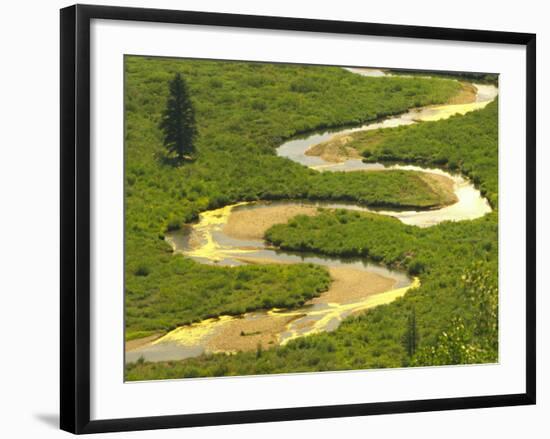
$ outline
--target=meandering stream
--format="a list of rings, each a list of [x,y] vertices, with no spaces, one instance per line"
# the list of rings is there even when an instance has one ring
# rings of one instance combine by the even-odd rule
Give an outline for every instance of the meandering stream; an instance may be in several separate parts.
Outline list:
[[[125,362],[134,362],[141,357],[149,361],[177,360],[209,353],[223,352],[228,353],[282,345],[295,338],[337,328],[342,320],[349,316],[381,304],[388,303],[403,295],[410,289],[419,286],[419,280],[410,278],[404,273],[361,260],[349,260],[310,254],[285,252],[269,247],[261,238],[276,213],[281,220],[299,213],[314,215],[317,208],[337,208],[372,211],[365,207],[350,204],[287,201],[274,203],[265,202],[241,203],[202,213],[198,222],[180,231],[167,234],[167,239],[176,253],[181,253],[202,263],[234,266],[255,263],[311,263],[327,266],[334,281],[328,291],[309,301],[298,309],[286,310],[275,309],[248,313],[238,316],[226,316],[180,327],[159,338],[138,343],[126,352]],[[498,95],[498,89],[492,85],[473,84],[477,90],[475,102],[467,104],[427,106],[410,110],[400,115],[365,124],[358,127],[318,133],[286,142],[277,149],[277,154],[319,171],[368,171],[386,169],[399,169],[435,173],[452,179],[457,200],[455,204],[438,209],[418,211],[376,210],[376,213],[395,217],[404,223],[426,228],[447,220],[455,221],[478,218],[491,211],[489,204],[471,182],[459,175],[452,175],[441,170],[398,165],[387,167],[379,163],[367,164],[358,159],[351,159],[338,163],[330,163],[317,156],[305,155],[308,149],[337,135],[359,131],[408,125],[421,121],[444,119],[454,114],[464,114],[484,107]],[[233,219],[256,225],[256,232],[248,236],[231,227]],[[385,76],[385,72],[378,69],[347,69],[355,73],[370,76]],[[267,222],[258,227],[268,217]]]

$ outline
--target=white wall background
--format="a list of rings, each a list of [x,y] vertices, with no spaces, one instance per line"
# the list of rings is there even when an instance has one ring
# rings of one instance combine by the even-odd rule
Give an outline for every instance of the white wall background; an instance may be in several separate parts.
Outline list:
[[[58,369],[59,203],[58,116],[59,92],[58,9],[71,3],[57,0],[46,2],[32,1],[4,3],[1,16],[0,117],[0,292],[2,300],[0,307],[0,434],[5,437],[60,437],[67,434],[57,430],[58,414]],[[331,2],[284,0],[260,2],[252,0],[221,0],[93,1],[89,3],[331,19],[531,32],[538,36],[538,234],[538,296],[539,400],[538,406],[324,420],[130,433],[103,435],[109,437],[168,438],[172,437],[207,438],[227,437],[256,438],[314,436],[318,438],[348,436],[428,438],[527,437],[539,438],[548,437],[550,426],[545,416],[550,413],[550,382],[543,371],[549,367],[548,339],[550,324],[542,317],[548,302],[543,296],[550,286],[543,274],[550,261],[543,253],[544,244],[550,244],[548,231],[542,225],[549,222],[550,208],[543,203],[550,180],[549,172],[544,175],[544,166],[550,164],[550,153],[541,147],[548,141],[548,110],[541,105],[550,95],[543,78],[548,77],[550,36],[547,11],[544,2],[531,0],[516,2],[462,0],[458,2],[394,0],[390,2],[361,2],[350,0]]]

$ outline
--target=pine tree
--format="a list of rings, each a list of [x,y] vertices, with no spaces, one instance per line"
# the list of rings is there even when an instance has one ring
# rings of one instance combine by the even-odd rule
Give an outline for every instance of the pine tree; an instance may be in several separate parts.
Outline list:
[[[410,313],[408,317],[407,324],[407,328],[403,338],[403,344],[406,351],[409,357],[411,357],[415,354],[418,345],[419,337],[417,329],[415,309],[413,308]]]
[[[160,126],[164,133],[164,144],[170,153],[176,155],[179,160],[190,159],[195,151],[194,141],[197,133],[195,121],[195,115],[193,106],[189,96],[187,85],[179,73],[177,73],[169,85],[169,95],[165,111],[163,113]]]

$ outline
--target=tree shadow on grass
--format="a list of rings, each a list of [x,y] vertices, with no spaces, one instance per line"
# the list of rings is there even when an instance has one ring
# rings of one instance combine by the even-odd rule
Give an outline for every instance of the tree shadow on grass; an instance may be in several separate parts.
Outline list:
[[[165,155],[160,153],[157,158],[160,164],[164,166],[177,167],[187,164],[191,164],[195,162],[196,159],[192,157],[185,157],[183,158]]]

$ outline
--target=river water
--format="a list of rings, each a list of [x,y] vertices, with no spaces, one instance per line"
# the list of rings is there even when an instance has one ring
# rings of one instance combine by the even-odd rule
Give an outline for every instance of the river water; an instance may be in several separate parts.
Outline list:
[[[419,280],[410,278],[404,273],[362,260],[351,260],[310,254],[285,252],[268,246],[261,238],[243,239],[225,233],[224,229],[232,214],[247,209],[250,221],[254,221],[254,213],[277,206],[334,208],[373,211],[363,206],[339,203],[316,203],[296,201],[241,203],[202,213],[198,222],[180,231],[167,234],[167,239],[176,253],[181,253],[202,263],[231,266],[254,263],[313,263],[327,267],[333,278],[340,273],[368,282],[385,281],[386,289],[357,296],[351,289],[349,298],[339,296],[335,303],[331,290],[308,302],[302,307],[290,311],[277,309],[247,313],[240,316],[226,316],[180,327],[159,338],[127,351],[125,361],[133,362],[142,357],[148,361],[178,360],[216,352],[232,353],[237,351],[257,349],[259,343],[266,349],[274,345],[282,345],[295,338],[324,331],[333,331],[347,317],[375,306],[393,301],[411,289],[419,286]],[[459,175],[453,175],[441,170],[397,165],[386,167],[381,163],[367,164],[358,159],[351,159],[338,163],[330,163],[317,156],[305,155],[308,149],[335,136],[359,131],[408,125],[422,121],[439,120],[483,108],[497,96],[499,90],[492,85],[474,84],[477,91],[475,103],[454,105],[435,105],[410,110],[402,114],[352,128],[316,133],[286,142],[277,149],[277,154],[321,172],[332,171],[351,172],[396,169],[434,173],[450,178],[453,182],[455,194],[458,200],[455,204],[438,209],[418,211],[376,210],[376,213],[395,217],[404,223],[421,227],[430,227],[442,221],[475,219],[491,211],[488,202],[468,180]],[[385,72],[378,69],[347,69],[354,73],[370,76],[385,76]]]

